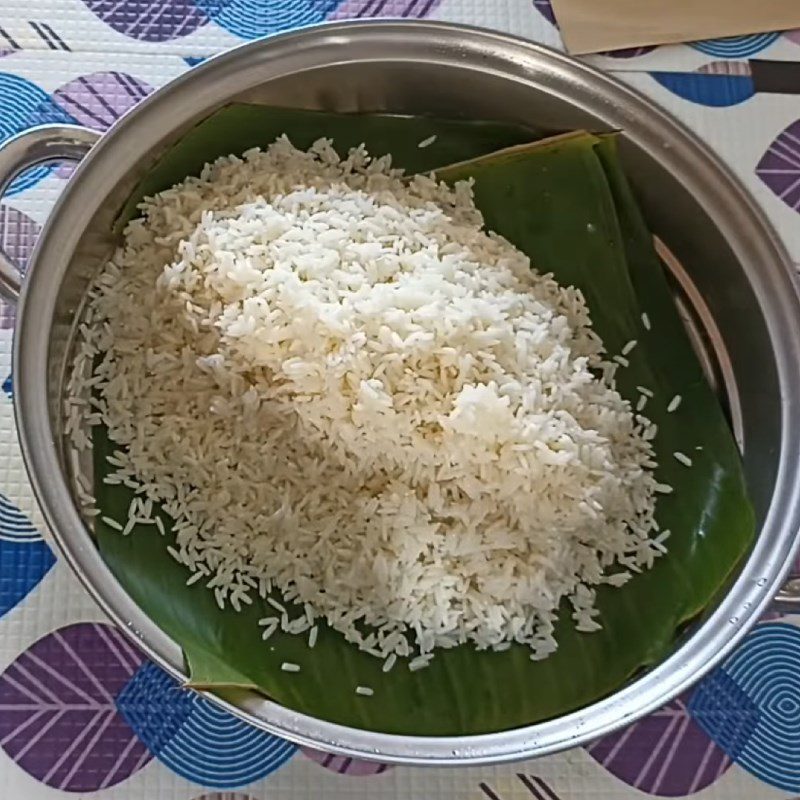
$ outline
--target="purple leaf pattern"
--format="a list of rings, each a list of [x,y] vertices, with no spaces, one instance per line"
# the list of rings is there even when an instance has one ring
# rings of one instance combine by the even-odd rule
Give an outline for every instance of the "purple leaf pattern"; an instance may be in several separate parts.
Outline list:
[[[482,781],[478,785],[483,800],[511,800],[511,798],[531,797],[535,800],[562,800],[550,784],[542,778],[533,774],[517,773],[516,777],[522,788],[514,790],[512,795],[507,795],[495,785]]]
[[[536,800],[562,800],[543,778],[533,775],[518,773],[517,777],[530,794]]]
[[[304,755],[326,769],[339,774],[345,774],[353,776],[372,776],[381,774],[391,769],[390,765],[335,755],[303,746],[300,750]]]
[[[68,792],[92,792],[118,784],[142,768],[152,757],[116,708],[115,698],[145,660],[113,626],[96,623],[77,623],[53,631],[30,646],[0,676],[0,746],[22,769],[46,785]]]
[[[688,699],[684,696],[651,715],[617,733],[602,738],[586,748],[590,755],[613,774],[631,786],[644,792],[664,797],[678,797],[695,793],[713,784],[730,767],[731,761],[724,751],[700,728],[688,713],[687,705]]]
[[[555,25],[557,24],[550,0],[533,0],[533,5],[551,24]]]
[[[24,272],[41,227],[32,219],[23,213],[7,205],[1,205],[0,210],[0,246],[5,254]],[[0,330],[13,328],[15,316],[14,307],[0,300]]]
[[[164,42],[189,35],[212,20],[221,27],[246,40],[272,32],[328,19],[343,19],[363,17],[398,17],[423,18],[439,6],[441,0],[342,0],[296,0],[292,3],[281,0],[169,0],[83,0],[87,7],[100,19],[116,31],[131,38],[151,42]]]
[[[123,72],[109,71],[94,73],[79,77],[56,90],[52,97],[53,101],[80,124],[98,131],[104,131],[151,92],[153,87]]]
[[[492,786],[485,782],[479,782],[478,787],[481,792],[483,797],[489,800],[503,800],[502,798],[495,790]]]
[[[110,71],[94,73],[79,77],[56,90],[52,96],[53,105],[78,123],[99,131],[105,130],[152,91],[152,87],[137,78],[122,72]],[[40,229],[36,222],[21,212],[3,205],[0,209],[0,244],[7,255],[24,270],[26,266]],[[0,300],[0,330],[14,327],[14,308]],[[74,169],[73,163],[65,162],[56,168],[55,174],[64,179],[69,178]]]
[[[207,23],[209,18],[190,0],[100,0],[84,0],[87,7],[100,19],[116,31],[131,38],[149,42],[164,42],[188,35]]]
[[[348,19],[370,17],[391,17],[424,18],[440,4],[441,0],[345,0],[330,14],[329,19]]]
[[[800,211],[800,120],[797,120],[780,134],[772,143],[757,166],[756,173],[768,188],[781,200],[796,211]]]

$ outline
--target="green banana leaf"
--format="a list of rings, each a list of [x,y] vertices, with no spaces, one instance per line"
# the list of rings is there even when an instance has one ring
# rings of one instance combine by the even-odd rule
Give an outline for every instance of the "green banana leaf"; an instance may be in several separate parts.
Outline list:
[[[392,153],[394,163],[414,172],[424,172],[538,138],[537,133],[525,128],[487,121],[468,121],[384,114],[356,115],[269,107],[246,104],[235,104],[225,107],[193,128],[162,156],[136,187],[118,217],[118,230],[136,215],[137,206],[144,197],[151,196],[184,180],[187,176],[199,174],[205,164],[222,156],[241,154],[254,147],[264,147],[286,133],[296,148],[306,150],[320,137],[333,139],[340,154],[363,143],[371,144],[370,151],[376,154]],[[435,136],[430,144],[421,148],[417,145]]]
[[[364,141],[372,153],[392,152],[395,163],[411,172],[433,169],[448,182],[471,177],[487,226],[503,235],[528,254],[539,271],[552,272],[561,283],[579,286],[588,300],[595,328],[613,355],[633,338],[639,342],[617,379],[621,392],[635,403],[640,385],[655,392],[645,411],[658,426],[659,479],[676,490],[659,498],[657,517],[662,529],[670,529],[669,554],[619,590],[603,588],[597,594],[603,630],[589,634],[576,632],[565,604],[557,629],[559,650],[545,661],[531,662],[528,649],[518,645],[503,653],[477,652],[469,645],[438,653],[428,668],[413,673],[400,661],[388,674],[381,671],[381,662],[346,643],[342,636],[322,625],[314,650],[304,638],[277,632],[264,644],[256,621],[272,608],[259,600],[239,613],[218,609],[212,593],[198,584],[186,586],[187,572],[166,553],[171,534],[162,539],[153,527],[141,527],[125,538],[99,521],[95,527],[99,549],[119,581],[146,613],[184,648],[192,686],[207,688],[252,687],[290,708],[342,724],[393,733],[425,735],[465,735],[509,729],[569,712],[615,691],[641,669],[663,658],[672,649],[678,628],[701,612],[747,551],[754,534],[754,518],[745,492],[739,456],[718,400],[706,382],[676,310],[650,236],[618,160],[614,138],[579,133],[493,152],[529,140],[532,134],[495,124],[380,116],[351,116],[254,107],[231,107],[210,118],[165,156],[134,199],[169,186],[217,155],[268,142],[283,131],[301,148],[320,136],[332,136],[339,151]],[[97,501],[104,514],[124,520],[132,494],[125,488],[101,483],[109,469],[105,458],[112,448],[102,427],[94,430]],[[691,456],[695,464],[689,469],[672,457],[676,450]],[[670,414],[665,407],[677,393],[684,398],[678,410]],[[301,665],[299,674],[280,671],[284,660]],[[436,152],[416,143],[436,133]],[[374,697],[355,695],[357,685],[373,687]],[[653,324],[649,333],[641,322],[645,311]],[[242,132],[244,117],[252,128]]]

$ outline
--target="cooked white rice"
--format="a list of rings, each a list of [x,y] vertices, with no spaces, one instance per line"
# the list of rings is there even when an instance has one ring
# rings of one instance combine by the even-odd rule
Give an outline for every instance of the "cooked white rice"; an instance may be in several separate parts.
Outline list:
[[[428,665],[432,649],[471,641],[479,650],[514,641],[529,645],[534,659],[556,650],[552,632],[561,601],[569,598],[579,630],[598,629],[594,586],[620,585],[664,549],[653,544],[655,491],[669,491],[653,479],[655,427],[619,396],[581,294],[531,270],[528,259],[502,238],[484,231],[467,182],[450,188],[426,176],[403,179],[386,158],[370,161],[362,148],[341,162],[328,141],[320,141],[304,154],[283,138],[264,151],[226,158],[141,205],[143,216],[127,225],[125,241],[94,284],[72,380],[72,399],[94,392],[92,404],[68,403],[68,423],[77,447],[89,446],[83,423],[103,422],[118,445],[109,482],[134,487],[175,521],[174,556],[215,593],[218,603],[238,608],[261,593],[278,613],[264,620],[266,639],[278,628],[315,637],[320,618],[391,668],[395,657],[408,657],[413,670]]]

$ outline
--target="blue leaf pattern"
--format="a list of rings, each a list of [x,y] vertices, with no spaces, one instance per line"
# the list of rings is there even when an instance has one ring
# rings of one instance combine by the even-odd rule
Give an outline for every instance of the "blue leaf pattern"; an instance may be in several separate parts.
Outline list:
[[[0,494],[0,618],[13,608],[35,588],[54,565],[56,560],[52,552],[39,533],[25,516],[4,495]]]
[[[124,717],[153,754],[163,763],[185,778],[208,787],[226,789],[238,788],[258,780],[284,764],[296,751],[295,745],[247,725],[211,703],[195,692],[182,688],[165,672],[150,662],[140,668],[117,698],[117,704]]]

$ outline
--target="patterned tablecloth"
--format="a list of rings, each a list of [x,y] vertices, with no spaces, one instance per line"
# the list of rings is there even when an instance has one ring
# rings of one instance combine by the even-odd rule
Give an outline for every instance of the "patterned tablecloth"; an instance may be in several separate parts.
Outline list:
[[[672,704],[630,728],[583,749],[513,766],[451,770],[391,768],[305,750],[246,726],[192,694],[180,690],[168,676],[138,653],[103,617],[51,546],[23,470],[12,415],[13,376],[9,373],[14,310],[0,303],[0,780],[0,798],[56,798],[67,792],[82,797],[146,799],[355,798],[434,800],[449,798],[555,800],[697,795],[706,798],[784,798],[800,793],[800,631],[797,620],[770,616],[720,669]],[[0,138],[45,121],[78,122],[102,131],[149,92],[212,54],[251,37],[327,19],[386,16],[427,17],[488,26],[561,47],[548,0],[0,0]],[[658,48],[642,48],[590,58],[669,108],[722,156],[754,193],[781,232],[797,264],[800,260],[800,31]],[[0,209],[0,242],[11,257],[24,264],[53,199],[69,176],[69,168],[39,168],[15,180]]]

